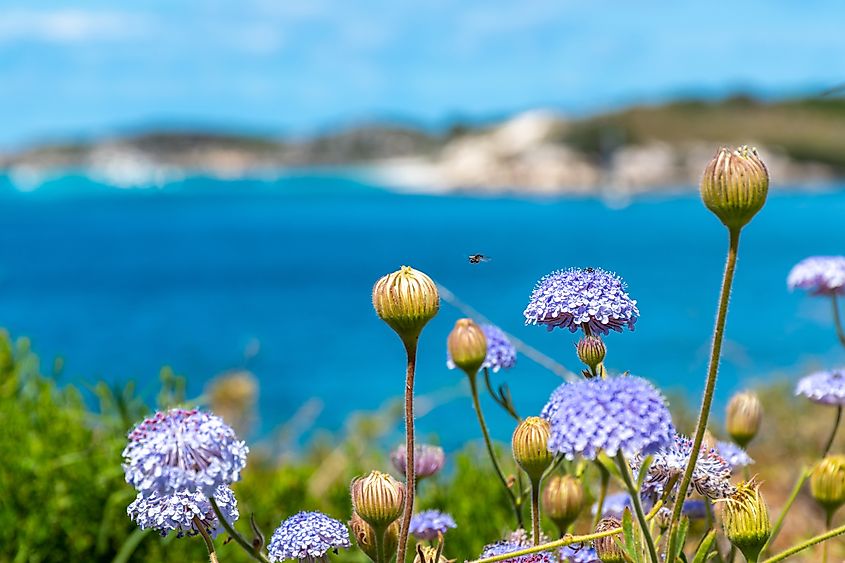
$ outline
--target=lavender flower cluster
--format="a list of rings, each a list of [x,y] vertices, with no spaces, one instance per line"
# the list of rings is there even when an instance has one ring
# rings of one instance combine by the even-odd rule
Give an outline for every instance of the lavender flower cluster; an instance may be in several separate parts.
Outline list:
[[[269,558],[271,562],[277,562],[293,559],[310,563],[318,561],[327,561],[328,552],[351,547],[348,530],[344,524],[339,521],[319,512],[307,512],[303,511],[292,516],[283,521],[273,534],[268,545]]]

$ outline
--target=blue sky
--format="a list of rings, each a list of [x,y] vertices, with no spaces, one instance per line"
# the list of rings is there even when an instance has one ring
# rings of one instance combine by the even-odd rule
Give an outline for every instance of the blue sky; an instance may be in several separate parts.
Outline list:
[[[0,146],[11,147],[34,142],[158,126],[192,125],[280,134],[307,133],[365,120],[395,118],[437,127],[458,118],[483,119],[537,106],[550,106],[575,114],[683,95],[720,95],[740,89],[774,97],[816,91],[845,80],[845,3],[838,1],[779,2],[756,0],[693,3],[643,0],[632,2],[521,0],[413,0],[386,2],[367,0],[291,0],[88,2],[0,1]]]

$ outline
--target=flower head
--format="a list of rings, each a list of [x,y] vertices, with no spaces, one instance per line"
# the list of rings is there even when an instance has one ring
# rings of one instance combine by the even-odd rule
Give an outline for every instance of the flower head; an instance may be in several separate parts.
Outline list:
[[[184,490],[171,495],[161,495],[154,493],[146,497],[140,492],[127,509],[130,519],[136,522],[141,529],[154,529],[164,536],[173,531],[177,532],[178,537],[195,535],[199,533],[197,523],[214,538],[223,529],[205,493]],[[220,486],[214,493],[215,501],[229,523],[236,521],[239,516],[236,499],[231,489],[226,486]]]
[[[553,475],[545,480],[542,498],[543,512],[550,519],[563,531],[576,520],[584,505],[584,490],[580,480],[570,475]]]
[[[682,509],[682,514],[692,520],[697,519],[704,519],[708,517],[709,501],[704,499],[688,499],[684,501]]]
[[[481,328],[485,336],[487,343],[487,353],[482,368],[488,368],[494,372],[498,372],[502,368],[508,369],[514,367],[516,360],[516,349],[503,331],[495,325],[487,324],[480,324]]]
[[[814,373],[799,380],[796,390],[796,395],[804,395],[812,401],[817,403],[837,406],[841,406],[845,405],[845,369],[840,368],[827,371],[822,371]]]
[[[808,291],[811,295],[845,295],[845,256],[813,256],[805,259],[794,266],[787,277],[787,285],[790,290],[801,289]]]
[[[759,430],[762,418],[762,405],[757,395],[751,391],[746,391],[735,394],[731,399],[726,410],[726,428],[732,439],[742,447],[746,447],[749,442],[754,438]]]
[[[751,220],[756,213],[763,207],[767,197],[769,181],[767,169],[759,157],[755,148],[743,146],[733,150],[724,147],[720,149],[706,167],[700,186],[701,197],[707,208],[712,212],[730,229],[740,229]]]
[[[602,517],[613,517],[621,520],[625,508],[633,509],[633,504],[630,495],[626,492],[620,492],[607,495],[602,506]],[[595,516],[598,511],[598,503],[595,503],[592,507],[591,513]]]
[[[290,559],[295,559],[306,562],[327,561],[327,553],[334,550],[351,547],[348,530],[343,523],[322,513],[314,511],[310,512],[303,511],[296,514],[283,521],[273,534],[268,547],[269,558],[271,562],[278,562]]]
[[[548,443],[550,432],[550,426],[548,421],[540,417],[527,417],[518,424],[512,436],[512,453],[515,460],[528,475],[532,482],[539,482],[543,474],[553,461],[554,457],[548,449]]]
[[[373,306],[378,316],[386,323],[407,343],[414,342],[424,327],[439,311],[440,301],[436,284],[429,276],[422,272],[403,265],[399,270],[384,276],[375,283],[372,293]]]
[[[626,560],[626,556],[619,545],[622,541],[622,533],[597,538],[593,543],[600,560],[604,563],[624,563]],[[601,518],[596,527],[595,532],[600,533],[616,529],[621,527],[621,521],[612,517]]]
[[[772,532],[772,528],[769,518],[768,508],[759,490],[759,485],[752,481],[740,485],[731,496],[723,501],[722,521],[725,534],[733,545],[737,547],[743,554],[747,561],[757,561],[760,552],[767,542]]]
[[[414,515],[411,519],[409,527],[409,532],[419,540],[427,540],[431,541],[437,539],[439,534],[444,534],[451,528],[457,528],[456,524],[451,515],[433,509],[423,511]]]
[[[652,384],[640,377],[627,376],[604,379],[595,379],[563,384],[555,390],[540,415],[550,421],[549,451],[562,454],[568,459],[574,459],[576,453],[592,461],[602,450],[612,457],[620,450],[629,459],[636,455],[653,453],[662,447],[671,444],[674,434],[674,427],[664,398]]]
[[[559,553],[561,563],[600,563],[601,561],[593,547],[582,544],[575,545],[571,544],[562,548]]]
[[[528,546],[513,542],[502,540],[485,546],[481,554],[480,558],[492,557],[518,551],[524,549]],[[501,563],[552,563],[554,560],[553,556],[548,552],[540,552],[506,559]]]
[[[445,455],[443,449],[437,446],[426,444],[415,445],[414,459],[415,475],[418,480],[434,475],[442,468],[445,462]],[[406,471],[407,458],[405,445],[400,445],[390,453],[390,459],[397,471],[404,475]]]
[[[237,439],[234,431],[217,416],[196,410],[171,409],[165,412],[159,412],[137,425],[128,435],[129,442],[122,454],[126,481],[145,497],[155,493],[161,496],[171,495],[186,490],[191,491],[198,490],[208,496],[214,493],[220,485],[228,485],[240,479],[240,472],[245,465],[248,449],[244,442]]]
[[[744,449],[732,442],[718,441],[715,448],[719,456],[723,458],[730,465],[732,472],[744,467],[753,464],[754,460],[750,457]]]
[[[684,472],[689,461],[693,450],[693,441],[686,437],[676,434],[672,443],[654,454],[644,486],[652,488],[656,493],[661,494],[666,486],[672,481],[676,482]],[[702,446],[692,476],[692,486],[701,495],[714,499],[724,498],[734,493],[736,489],[730,482],[732,466],[714,450]],[[632,458],[631,466],[638,473],[643,459],[641,455]]]
[[[382,530],[396,520],[402,512],[405,503],[406,491],[404,483],[398,481],[388,474],[373,470],[368,475],[356,477],[352,482],[350,489],[353,508],[358,515],[377,530]]]
[[[810,487],[813,498],[831,515],[845,503],[845,455],[828,455],[815,466],[810,477]]]
[[[606,334],[611,330],[621,332],[626,325],[632,331],[639,314],[635,300],[631,299],[626,291],[626,285],[620,277],[602,269],[587,268],[583,269],[571,268],[554,272],[542,278],[537,284],[531,295],[529,303],[524,312],[527,324],[544,324],[551,330],[555,327],[567,328],[574,333],[580,328],[589,332]]]
[[[475,376],[485,361],[487,352],[487,344],[485,334],[479,325],[468,317],[457,320],[447,339],[447,366],[458,366],[471,377]]]

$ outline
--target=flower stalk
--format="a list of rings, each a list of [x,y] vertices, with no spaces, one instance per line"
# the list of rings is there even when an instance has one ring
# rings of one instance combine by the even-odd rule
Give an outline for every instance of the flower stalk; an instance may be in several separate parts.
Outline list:
[[[196,515],[193,519],[195,527],[204,541],[208,551],[210,563],[218,563],[218,560],[213,541],[202,523]]]
[[[635,485],[631,473],[630,467],[621,451],[617,453],[616,460],[619,469],[624,483],[630,495],[638,522],[646,543],[652,563],[660,563],[660,559],[658,555],[654,541],[649,531],[648,523],[642,505],[638,488]],[[680,500],[678,504],[684,504]]]
[[[269,563],[269,560],[260,552],[256,550],[251,543],[235,530],[222,513],[214,497],[210,496],[209,501],[219,521],[231,538],[239,545],[254,559],[263,563]]]
[[[404,563],[408,539],[410,522],[413,511],[416,485],[415,480],[415,444],[414,421],[414,381],[416,364],[417,338],[404,340],[407,358],[404,413],[405,417],[406,445],[406,495],[404,509],[401,522],[397,555],[397,563]]]

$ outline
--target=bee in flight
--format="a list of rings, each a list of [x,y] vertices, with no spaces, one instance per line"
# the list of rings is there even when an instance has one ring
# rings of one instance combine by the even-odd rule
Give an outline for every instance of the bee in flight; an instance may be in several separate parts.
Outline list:
[[[469,263],[473,264],[477,264],[483,262],[490,262],[491,258],[482,254],[475,254],[467,256]]]

